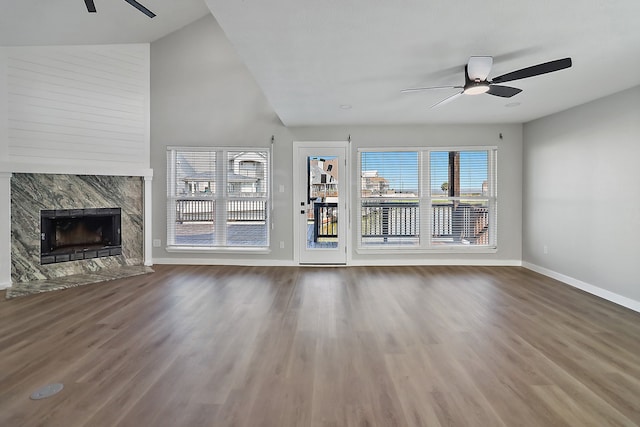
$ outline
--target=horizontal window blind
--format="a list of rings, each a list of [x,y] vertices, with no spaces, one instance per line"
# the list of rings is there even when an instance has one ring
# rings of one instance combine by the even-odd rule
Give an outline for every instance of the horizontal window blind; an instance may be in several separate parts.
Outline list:
[[[450,248],[473,246],[482,247],[495,247],[497,223],[496,170],[496,149],[431,149],[427,147],[409,151],[392,150],[360,150],[360,191],[359,246],[363,248],[378,248],[395,247],[425,249]]]
[[[369,247],[384,246],[414,246],[420,243],[419,153],[415,151],[361,151],[360,156],[361,202],[360,229],[360,245]]]
[[[429,166],[431,202],[431,246],[453,246],[458,245],[495,246],[495,212],[495,150],[457,150],[453,151],[429,151]]]
[[[194,149],[175,147],[170,147],[167,152],[167,246],[220,248],[233,247],[265,248],[269,246],[269,237],[270,157],[270,151],[265,149],[224,149],[212,148]]]
[[[449,196],[449,191],[455,191],[458,196],[469,196],[474,197],[484,195],[488,193],[489,173],[489,151],[432,151],[430,154],[430,164],[431,188],[434,195],[442,194]]]

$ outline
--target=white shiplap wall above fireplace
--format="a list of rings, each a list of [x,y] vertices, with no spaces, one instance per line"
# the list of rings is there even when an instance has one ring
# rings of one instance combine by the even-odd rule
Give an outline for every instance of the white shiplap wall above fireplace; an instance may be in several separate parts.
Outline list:
[[[148,44],[56,46],[36,47],[0,47],[0,211],[0,288],[10,286],[9,244],[10,240],[10,192],[8,183],[12,172],[90,175],[145,176],[145,244],[147,248],[150,223],[150,192],[152,172],[149,166],[150,132],[150,48]],[[150,263],[150,254],[145,247],[145,262]]]
[[[0,49],[0,63],[3,75],[0,79],[5,97],[3,128],[5,157],[2,161],[2,169],[31,168],[38,164],[45,168],[91,166],[92,171],[100,170],[144,169],[149,167],[149,100],[150,96],[149,45],[145,44],[127,45],[22,47]]]

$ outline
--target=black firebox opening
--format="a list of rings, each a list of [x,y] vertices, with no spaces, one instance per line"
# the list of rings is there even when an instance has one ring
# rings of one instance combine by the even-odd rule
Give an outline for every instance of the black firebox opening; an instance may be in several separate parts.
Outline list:
[[[89,208],[87,209],[46,210],[41,210],[41,264],[46,264],[118,255],[122,254],[121,237],[121,208]]]

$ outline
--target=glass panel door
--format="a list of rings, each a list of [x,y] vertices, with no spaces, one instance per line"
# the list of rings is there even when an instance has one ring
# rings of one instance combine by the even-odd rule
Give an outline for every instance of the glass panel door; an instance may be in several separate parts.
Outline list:
[[[325,143],[318,147],[314,147],[309,144],[297,146],[296,163],[297,167],[296,194],[298,198],[296,205],[297,209],[298,245],[299,263],[304,264],[346,264],[346,230],[345,181],[348,176],[346,169],[346,148],[344,142],[337,146],[329,146]]]

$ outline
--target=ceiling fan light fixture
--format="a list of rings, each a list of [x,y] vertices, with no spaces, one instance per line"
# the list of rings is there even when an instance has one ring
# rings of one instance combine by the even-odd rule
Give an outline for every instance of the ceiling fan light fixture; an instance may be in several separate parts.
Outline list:
[[[414,92],[435,89],[462,89],[462,91],[456,93],[433,105],[432,108],[442,105],[462,95],[477,95],[485,93],[502,98],[510,98],[522,92],[522,89],[503,85],[501,83],[528,78],[561,70],[568,68],[572,66],[572,61],[570,57],[539,64],[521,69],[487,80],[493,63],[493,58],[489,56],[471,56],[465,68],[465,86],[439,86],[408,88],[401,91],[403,93]],[[518,103],[507,104],[507,107],[516,107]]]
[[[490,88],[488,82],[484,81],[475,81],[473,82],[469,82],[465,87],[463,91],[464,95],[475,95],[482,94],[488,92]]]

